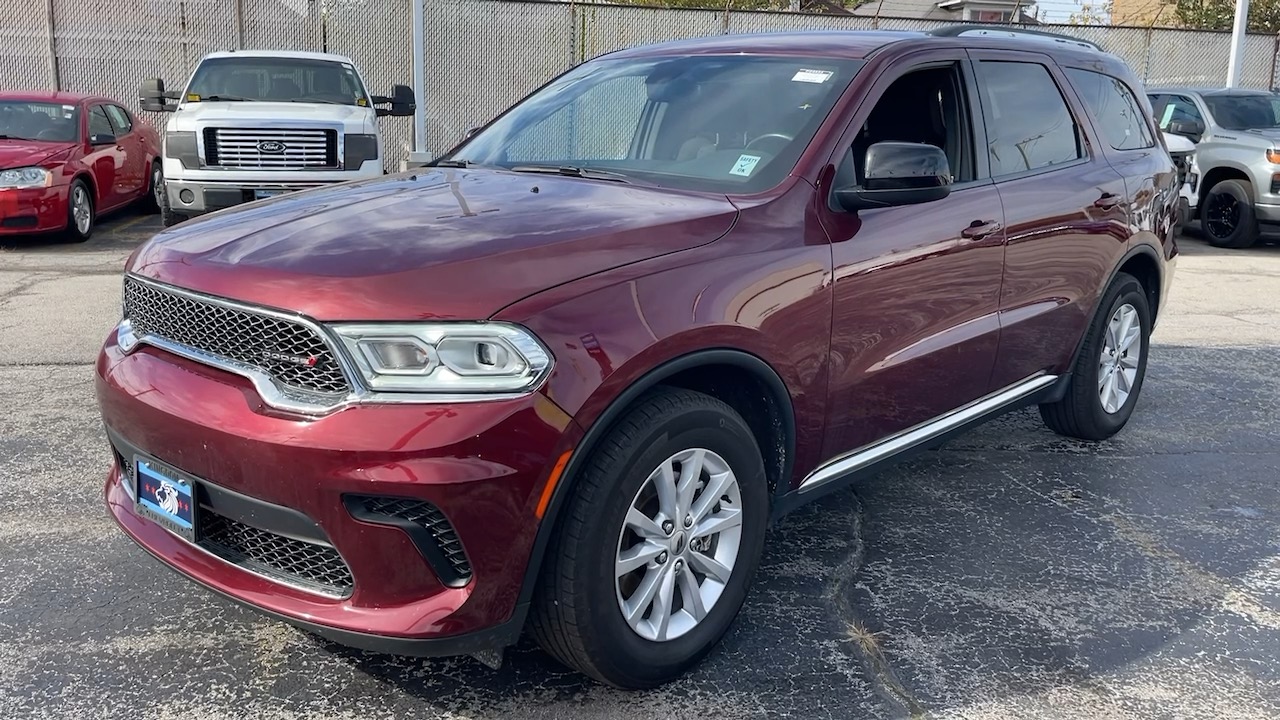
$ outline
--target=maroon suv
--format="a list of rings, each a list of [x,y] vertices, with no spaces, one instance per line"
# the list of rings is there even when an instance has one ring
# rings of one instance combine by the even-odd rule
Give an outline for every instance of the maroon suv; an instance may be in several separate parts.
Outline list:
[[[1036,403],[1051,430],[1090,441],[1110,437],[1130,419],[1144,379],[1149,334],[1172,278],[1175,172],[1133,73],[1118,59],[1074,40],[950,31],[927,34],[859,32],[722,37],[626,50],[577,66],[509,110],[428,169],[367,182],[309,191],[218,213],[164,232],[133,255],[124,278],[124,318],[97,361],[97,389],[115,459],[104,494],[122,530],[157,558],[207,587],[320,635],[358,647],[415,655],[478,653],[512,644],[526,626],[555,658],[611,685],[635,688],[664,683],[690,667],[723,636],[743,602],[772,519],[891,461],[1009,409]]]

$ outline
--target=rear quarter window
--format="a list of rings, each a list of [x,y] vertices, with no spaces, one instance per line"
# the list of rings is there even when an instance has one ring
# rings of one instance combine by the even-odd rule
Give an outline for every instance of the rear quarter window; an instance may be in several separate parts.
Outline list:
[[[1120,80],[1112,76],[1091,71],[1073,68],[1066,71],[1069,78],[1091,114],[1098,132],[1111,147],[1118,150],[1131,150],[1151,148],[1155,145],[1154,137],[1143,114],[1142,107],[1132,90]]]

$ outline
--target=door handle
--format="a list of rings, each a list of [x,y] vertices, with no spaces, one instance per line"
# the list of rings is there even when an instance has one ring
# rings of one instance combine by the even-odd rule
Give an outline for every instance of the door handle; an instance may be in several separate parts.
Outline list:
[[[1120,196],[1110,193],[1103,193],[1102,196],[1093,203],[1095,207],[1102,209],[1110,209],[1115,207],[1120,204],[1121,200]]]
[[[961,237],[968,239],[981,239],[986,237],[1001,230],[1003,226],[997,221],[988,221],[974,220],[968,227],[961,231]]]

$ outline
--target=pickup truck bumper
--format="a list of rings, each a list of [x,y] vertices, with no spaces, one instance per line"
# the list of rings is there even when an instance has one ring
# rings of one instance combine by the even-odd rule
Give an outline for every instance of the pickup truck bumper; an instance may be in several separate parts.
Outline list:
[[[238,178],[185,177],[167,162],[165,184],[170,207],[174,212],[184,215],[198,215],[234,206],[272,195],[345,182],[376,178],[383,174],[381,161],[367,161],[357,170],[317,172],[308,178],[306,174],[288,173],[286,177],[270,177],[276,173],[252,172]],[[201,172],[192,174],[207,175],[216,173]]]
[[[1280,223],[1280,205],[1264,204],[1256,204],[1255,209],[1256,215],[1259,221],[1263,223],[1273,224]]]

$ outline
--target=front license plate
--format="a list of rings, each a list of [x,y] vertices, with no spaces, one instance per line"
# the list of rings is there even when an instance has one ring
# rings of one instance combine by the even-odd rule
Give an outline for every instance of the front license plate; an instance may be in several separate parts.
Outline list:
[[[196,511],[193,483],[176,472],[137,458],[135,475],[137,484],[137,506],[139,513],[194,543]]]
[[[254,191],[254,196],[255,200],[268,198],[283,194],[285,190],[265,190],[259,189]]]

